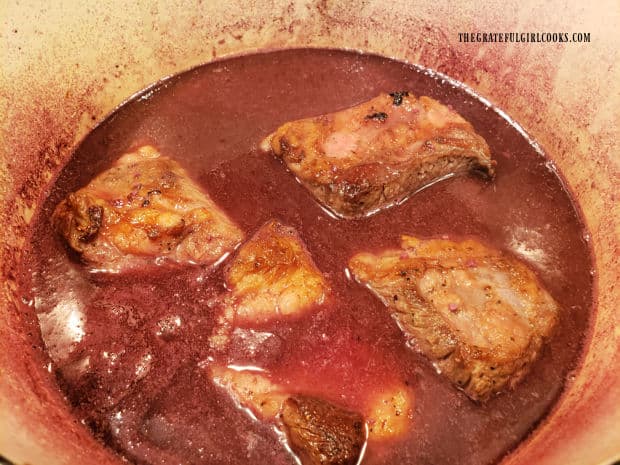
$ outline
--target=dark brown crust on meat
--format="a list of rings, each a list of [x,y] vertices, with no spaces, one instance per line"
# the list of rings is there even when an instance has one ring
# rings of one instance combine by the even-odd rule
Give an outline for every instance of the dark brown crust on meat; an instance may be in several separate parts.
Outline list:
[[[365,440],[365,431],[363,418],[360,414],[346,410],[324,400],[309,396],[297,395],[288,398],[284,403],[281,417],[292,449],[300,458],[304,465],[355,465],[359,459]]]
[[[76,193],[71,193],[58,207],[52,218],[53,225],[60,234],[65,237],[70,246],[78,252],[82,252],[86,244],[93,241],[96,237],[103,222],[104,208],[96,203],[94,199],[88,195]]]
[[[442,157],[419,167],[414,171],[398,170],[392,170],[388,167],[377,164],[361,165],[346,170],[339,181],[325,185],[321,184],[308,183],[308,187],[312,192],[322,203],[339,216],[346,218],[351,218],[368,215],[399,202],[406,200],[409,195],[441,178],[445,174],[449,173],[458,174],[468,172],[479,174],[484,178],[488,178],[488,170],[474,157],[461,158],[457,157]]]

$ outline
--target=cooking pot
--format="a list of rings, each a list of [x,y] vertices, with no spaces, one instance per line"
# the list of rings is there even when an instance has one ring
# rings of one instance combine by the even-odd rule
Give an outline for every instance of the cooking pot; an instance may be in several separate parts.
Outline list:
[[[596,260],[596,310],[582,359],[566,387],[566,391],[548,416],[516,450],[504,459],[504,464],[603,464],[620,458],[620,330],[618,326],[619,277],[618,126],[620,119],[620,61],[618,57],[620,5],[616,0],[605,0],[592,7],[580,2],[549,1],[540,6],[534,0],[488,0],[484,2],[346,0],[261,0],[241,1],[161,0],[138,3],[116,0],[4,3],[0,44],[0,211],[2,227],[0,313],[0,454],[17,464],[117,464],[121,461],[96,442],[83,424],[77,423],[57,388],[44,353],[35,315],[23,303],[13,275],[28,237],[29,223],[49,183],[87,132],[129,96],[163,77],[227,55],[263,49],[306,46],[346,48],[381,54],[429,67],[464,82],[514,118],[541,145],[560,172],[582,211]],[[589,33],[589,42],[551,43],[459,42],[459,33],[490,32]]]

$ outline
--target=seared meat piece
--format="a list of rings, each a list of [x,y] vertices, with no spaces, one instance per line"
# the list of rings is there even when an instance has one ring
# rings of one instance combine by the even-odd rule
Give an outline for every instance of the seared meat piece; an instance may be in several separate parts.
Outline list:
[[[360,414],[346,410],[325,400],[311,396],[296,394],[292,395],[284,391],[282,387],[271,382],[266,375],[247,371],[239,371],[214,365],[211,369],[212,377],[217,384],[225,388],[242,407],[250,409],[252,413],[262,419],[275,421],[287,436],[291,449],[297,454],[304,465],[317,465],[356,464],[366,439],[366,428],[364,420]]]
[[[329,289],[323,276],[316,266],[294,229],[283,225],[276,221],[270,221],[259,229],[257,233],[241,247],[226,272],[226,278],[235,298],[235,314],[237,320],[265,321],[274,317],[298,314],[314,304],[321,304],[325,299]]]
[[[325,301],[329,292],[329,287],[320,271],[316,266],[295,230],[276,221],[270,221],[261,227],[250,240],[241,247],[225,272],[225,277],[230,291],[221,298],[224,310],[218,321],[210,340],[213,348],[222,349],[228,344],[234,324],[265,322],[275,318],[298,315],[315,305],[319,305]]]
[[[303,464],[320,465],[353,465],[357,463],[366,438],[365,426],[363,417],[358,413],[349,411],[317,398],[303,395],[296,395],[288,398],[284,403],[281,416],[291,448],[300,458]]]
[[[512,387],[524,377],[556,323],[559,309],[552,297],[541,287],[532,271],[516,259],[471,240],[460,242],[439,239],[423,240],[404,236],[401,250],[389,250],[379,254],[361,253],[350,259],[349,267],[356,279],[370,288],[387,306],[412,345],[431,360],[439,372],[444,374],[474,400],[485,400],[505,387]]]
[[[428,97],[417,98],[407,92],[397,92],[390,94],[382,94],[372,100],[339,112],[286,123],[263,141],[260,147],[283,159],[287,166],[306,188],[326,207],[338,216],[348,218],[367,216],[401,201],[418,190],[436,181],[454,174],[472,171],[493,177],[495,162],[491,160],[489,148],[484,139],[475,132],[472,125],[451,109]]]
[[[188,176],[178,163],[162,155],[152,146],[143,146],[133,152],[123,155],[112,168],[100,174],[85,187],[71,194],[57,206],[53,216],[53,223],[56,229],[89,265],[111,271],[118,271],[137,263],[142,263],[148,258],[166,258],[181,263],[211,264],[219,260],[226,254],[232,251],[243,238],[242,232]]]

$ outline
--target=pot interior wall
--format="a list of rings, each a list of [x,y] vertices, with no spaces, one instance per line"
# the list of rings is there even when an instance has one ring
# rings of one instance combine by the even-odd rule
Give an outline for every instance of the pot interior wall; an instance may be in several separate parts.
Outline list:
[[[540,143],[563,175],[581,207],[590,232],[597,265],[598,307],[585,360],[555,411],[519,449],[506,459],[506,463],[572,464],[599,463],[619,453],[620,435],[620,376],[617,371],[620,333],[617,329],[618,273],[618,209],[613,192],[618,180],[617,123],[620,119],[620,70],[617,47],[620,6],[611,0],[591,9],[554,0],[541,6],[530,0],[506,2],[495,0],[478,5],[438,0],[424,4],[400,0],[387,4],[378,0],[350,1],[321,0],[229,2],[156,1],[137,6],[114,0],[103,0],[94,4],[57,2],[52,7],[34,4],[4,6],[2,41],[3,71],[0,75],[0,187],[3,230],[0,336],[0,453],[20,464],[98,464],[119,462],[97,444],[82,425],[75,423],[48,372],[34,315],[25,312],[12,275],[26,239],[28,224],[46,187],[84,135],[126,98],[158,79],[225,55],[269,48],[309,46],[357,49],[422,64],[464,82],[504,110]],[[460,43],[458,32],[505,32],[590,32],[592,42],[560,44]]]

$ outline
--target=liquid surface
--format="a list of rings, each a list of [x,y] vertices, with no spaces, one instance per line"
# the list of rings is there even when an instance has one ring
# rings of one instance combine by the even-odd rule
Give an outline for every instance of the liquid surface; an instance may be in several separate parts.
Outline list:
[[[24,300],[34,307],[58,380],[76,414],[108,446],[140,464],[181,463],[212,464],[249,463],[282,464],[295,463],[270,425],[254,421],[210,381],[208,367],[213,361],[257,366],[269,371],[276,382],[295,388],[296,382],[314,386],[314,392],[352,408],[385,378],[406,381],[415,391],[415,409],[411,429],[405,438],[366,450],[364,463],[440,464],[492,464],[519,443],[552,406],[579,355],[592,304],[591,255],[579,217],[551,164],[507,120],[464,90],[419,69],[380,57],[330,50],[295,50],[245,56],[206,65],[171,79],[126,104],[88,136],[55,183],[36,220],[22,272]],[[146,143],[155,145],[162,153],[177,160],[244,231],[247,238],[272,217],[296,229],[337,296],[334,302],[293,321],[280,321],[239,333],[227,354],[212,353],[208,342],[218,311],[212,298],[223,290],[221,270],[197,267],[160,268],[120,275],[90,273],[54,233],[48,221],[55,206],[68,193],[84,185],[127,150]],[[482,405],[475,404],[435,372],[427,360],[410,350],[383,304],[345,274],[346,263],[355,252],[396,247],[402,233],[423,237],[448,235],[453,238],[471,236],[521,257],[533,268],[562,309],[556,334],[519,387]],[[285,121],[338,110],[394,90],[408,90],[417,95],[427,95],[453,107],[486,139],[497,162],[497,178],[490,184],[469,176],[449,179],[421,191],[404,204],[363,220],[338,220],[328,216],[277,160],[256,150],[261,139]]]

